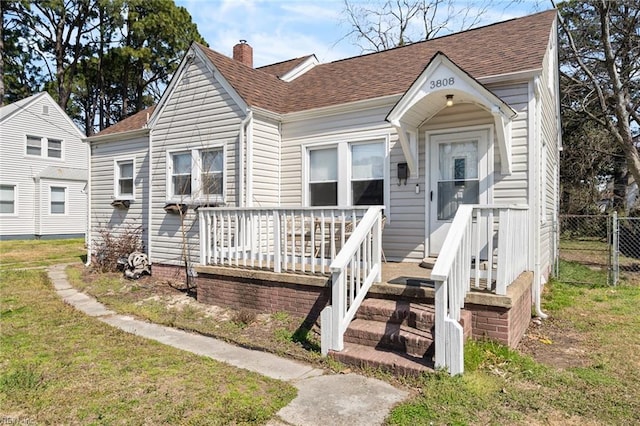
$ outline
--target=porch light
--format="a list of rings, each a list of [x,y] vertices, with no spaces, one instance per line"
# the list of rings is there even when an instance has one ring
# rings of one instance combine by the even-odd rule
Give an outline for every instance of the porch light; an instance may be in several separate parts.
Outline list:
[[[450,94],[446,95],[446,106],[449,107],[453,106],[453,94]]]

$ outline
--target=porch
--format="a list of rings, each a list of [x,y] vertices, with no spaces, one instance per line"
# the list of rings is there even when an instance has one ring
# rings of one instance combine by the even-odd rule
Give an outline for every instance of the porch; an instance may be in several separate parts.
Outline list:
[[[465,338],[470,336],[495,338],[509,344],[520,338],[530,317],[532,273],[527,273],[527,208],[518,206],[461,206],[452,223],[439,257],[431,264],[385,262],[381,239],[384,223],[381,207],[273,209],[233,208],[199,208],[201,264],[195,268],[198,274],[198,298],[205,302],[216,302],[268,312],[289,311],[310,323],[320,321],[322,337],[322,352],[342,360],[357,345],[368,342],[378,349],[406,351],[394,363],[416,362],[425,367],[445,367],[453,374],[461,373],[463,368],[462,352]],[[362,321],[376,321],[381,324],[368,323],[363,325]],[[354,330],[358,324],[366,330]],[[378,319],[366,319],[372,314]],[[381,333],[369,333],[378,328]]]

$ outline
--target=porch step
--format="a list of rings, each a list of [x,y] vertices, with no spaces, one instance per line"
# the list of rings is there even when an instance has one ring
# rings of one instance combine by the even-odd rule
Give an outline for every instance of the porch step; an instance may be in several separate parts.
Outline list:
[[[427,331],[422,331],[402,324],[389,322],[385,323],[383,322],[360,319],[355,319],[351,323],[344,336],[345,342],[360,344],[375,348],[395,350],[411,356],[420,358],[433,355],[433,339],[431,330]]]
[[[349,365],[353,365],[363,368],[367,368],[380,369],[396,375],[413,376],[417,376],[423,373],[429,373],[434,371],[432,361],[425,359],[383,349],[379,349],[354,343],[345,342],[343,351],[338,352],[330,350],[329,354],[332,358]]]
[[[337,360],[347,364],[384,370],[399,375],[416,375],[433,370],[435,307],[430,303],[413,303],[401,298],[396,299],[386,299],[370,297],[362,302],[355,319],[351,322],[344,335],[345,349],[339,352],[331,351],[330,356]],[[472,311],[462,310],[460,323],[463,327],[465,339],[471,337]]]
[[[367,298],[362,303],[357,313],[357,318],[374,321],[404,324],[422,331],[431,331],[435,321],[435,310],[433,305],[425,304],[413,303],[403,300],[392,300],[372,298]]]

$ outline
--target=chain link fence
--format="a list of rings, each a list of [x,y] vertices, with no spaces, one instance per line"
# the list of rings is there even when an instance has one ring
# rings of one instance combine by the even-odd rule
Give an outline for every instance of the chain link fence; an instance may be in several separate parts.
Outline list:
[[[561,215],[556,229],[559,235],[559,261],[555,267],[555,274],[561,281],[597,285],[608,284],[615,285],[622,279],[640,282],[640,217],[619,217],[615,213],[611,215]]]

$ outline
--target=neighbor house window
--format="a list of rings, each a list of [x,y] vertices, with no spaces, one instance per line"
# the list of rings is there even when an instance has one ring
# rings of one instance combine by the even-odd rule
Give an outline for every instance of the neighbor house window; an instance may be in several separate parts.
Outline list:
[[[340,142],[329,147],[308,147],[308,203],[312,206],[384,205],[386,190],[385,182],[387,171],[386,143],[383,141],[377,142]]]
[[[338,204],[338,152],[337,148],[327,148],[325,149],[314,149],[309,151],[309,198],[311,206],[334,206]]]
[[[50,210],[51,214],[66,214],[66,187],[50,187]]]
[[[123,160],[116,162],[116,171],[117,175],[116,186],[116,198],[121,198],[130,199],[134,198],[134,160]]]
[[[47,148],[48,157],[51,158],[62,158],[62,140],[52,139],[48,139]]]
[[[27,136],[26,149],[26,155],[41,156],[42,152],[42,138],[34,136]]]
[[[202,194],[205,196],[213,195],[222,196],[223,192],[223,177],[224,153],[222,148],[216,149],[209,149],[201,151],[200,158],[201,174],[200,172]]]
[[[28,135],[26,137],[26,154],[32,156],[54,158],[61,159],[63,151],[63,141],[58,139],[48,138],[43,138],[38,136]]]
[[[368,143],[364,144],[353,144],[351,147],[351,199],[353,205],[380,205],[384,204],[384,198],[385,148],[384,143]]]
[[[189,150],[169,153],[167,157],[168,168],[167,173],[168,199],[181,202],[185,200],[209,203],[213,201],[218,202],[224,199],[224,182],[225,152],[224,146],[219,147]]]
[[[0,185],[0,214],[15,214],[16,212],[15,200],[16,200],[16,185],[4,185]]]

